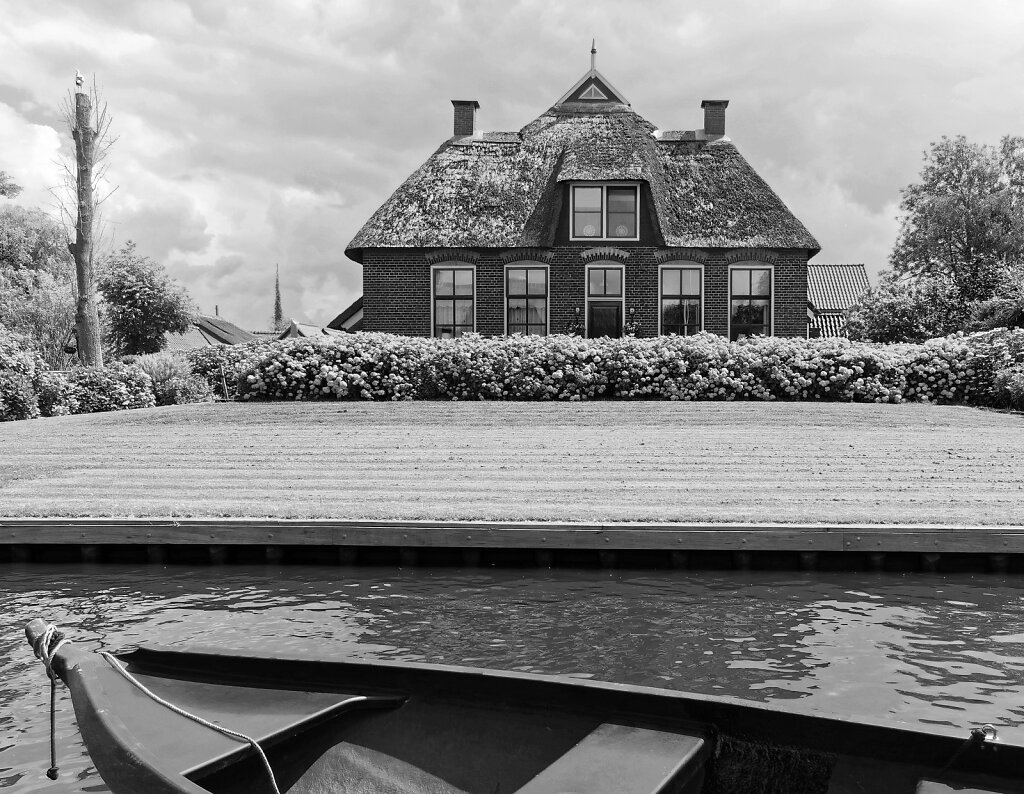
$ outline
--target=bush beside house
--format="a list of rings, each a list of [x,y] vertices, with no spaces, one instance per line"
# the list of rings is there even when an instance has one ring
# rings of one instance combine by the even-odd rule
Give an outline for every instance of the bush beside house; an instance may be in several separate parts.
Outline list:
[[[829,338],[807,340],[757,337],[735,343],[707,332],[687,337],[588,339],[570,336],[484,338],[473,334],[449,341],[371,333],[203,348],[181,358],[164,353],[138,357],[100,369],[49,372],[35,355],[25,351],[12,335],[0,332],[0,421],[210,400],[226,381],[244,400],[410,400],[414,399],[501,400],[667,399],[674,400],[816,400],[899,403],[913,401],[1024,409],[1024,329],[1004,329],[965,336],[961,334],[917,344],[884,345]]]
[[[470,335],[452,341],[365,333],[338,339],[297,339],[268,344],[249,370],[238,373],[239,397],[249,400],[424,399],[484,400],[578,400],[599,398],[697,400],[818,400],[891,402],[921,401],[1023,409],[1021,371],[1024,366],[1024,331],[1002,330],[968,336],[956,335],[919,344],[878,345],[835,338],[809,340],[762,337],[735,343],[710,333],[686,337],[591,339],[564,336],[488,338]]]

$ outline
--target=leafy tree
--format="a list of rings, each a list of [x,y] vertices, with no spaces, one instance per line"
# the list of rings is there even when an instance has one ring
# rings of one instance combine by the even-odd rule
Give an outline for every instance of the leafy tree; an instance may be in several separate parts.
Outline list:
[[[878,285],[867,292],[847,314],[846,334],[853,340],[883,342],[921,342],[927,339],[954,333],[962,327],[959,300],[947,282],[934,277],[923,277],[915,279],[899,278],[891,272],[882,272]]]
[[[0,196],[11,198],[15,197],[21,192],[22,187],[13,182],[13,180],[5,171],[0,171]]]
[[[919,181],[901,190],[902,221],[898,237],[889,260],[892,271],[883,274],[878,287],[867,294],[851,312],[847,328],[850,337],[885,342],[913,341],[1015,321],[1013,306],[1020,306],[1019,288],[1024,275],[1024,137],[1004,136],[998,147],[972,144],[963,136],[941,138],[926,151]]]
[[[158,352],[166,346],[167,332],[180,333],[187,331],[195,315],[195,309],[185,290],[174,282],[161,265],[137,253],[134,242],[130,241],[107,261],[99,280],[99,290],[103,297],[109,329],[110,340],[118,353],[124,355],[138,355]]]
[[[904,213],[898,239],[890,258],[890,264],[897,275],[944,277],[952,285],[964,305],[993,297],[1007,269],[1024,261],[1024,137],[1005,136],[998,147],[972,144],[963,136],[944,138],[925,153],[920,182],[907,186],[902,192],[901,208]]]
[[[0,317],[6,327],[20,335],[43,359],[51,368],[66,369],[74,359],[63,351],[71,334],[75,319],[74,264],[68,249],[65,235],[59,223],[40,210],[10,206],[0,209]]]

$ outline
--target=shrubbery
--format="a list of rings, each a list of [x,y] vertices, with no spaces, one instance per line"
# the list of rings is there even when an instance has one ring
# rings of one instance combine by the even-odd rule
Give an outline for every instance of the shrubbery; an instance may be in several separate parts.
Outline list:
[[[221,395],[226,385],[228,392],[227,397],[235,396],[238,376],[252,367],[261,356],[268,343],[255,341],[237,345],[220,345],[186,351],[184,354],[191,367],[192,373],[206,380],[213,394]]]
[[[24,348],[20,339],[0,326],[0,421],[150,407],[156,404],[158,398],[162,404],[178,404],[212,399],[205,379],[192,375],[187,361],[165,354],[139,357],[120,363],[113,363],[104,368],[83,368],[64,371],[49,371],[39,358]],[[156,380],[147,373],[147,369],[154,373]]]
[[[959,334],[918,344],[879,345],[834,338],[808,340],[760,337],[733,344],[716,335],[588,340],[572,336],[485,338],[475,335],[449,340],[403,337],[377,333],[213,347],[188,352],[183,358],[160,353],[104,368],[51,372],[0,328],[0,419],[52,416],[206,400],[221,390],[222,377],[245,400],[409,400],[414,399],[503,400],[665,399],[676,400],[819,400],[893,403],[915,401],[1024,409],[1024,330],[997,330],[967,336]]]
[[[153,393],[158,406],[192,403],[213,400],[212,391],[206,379],[193,373],[189,360],[184,354],[175,354],[167,352],[161,352],[134,357],[131,362],[140,367],[152,380]]]
[[[422,339],[367,333],[338,338],[286,340],[263,345],[261,354],[237,380],[242,399],[332,400],[337,399],[577,400],[601,398],[696,400],[815,400],[896,402],[919,401],[1001,406],[1014,405],[1015,368],[1024,365],[1024,331],[1001,330],[968,336],[956,335],[919,344],[878,345],[833,338],[810,340],[766,337],[733,343],[709,333],[688,337],[634,338],[589,340],[566,336],[489,338],[472,335],[456,340]]]

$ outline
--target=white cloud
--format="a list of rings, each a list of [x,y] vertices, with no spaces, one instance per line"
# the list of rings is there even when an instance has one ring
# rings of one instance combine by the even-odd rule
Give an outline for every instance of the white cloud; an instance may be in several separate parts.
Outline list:
[[[481,101],[480,123],[485,129],[517,130],[549,107],[589,66],[590,40],[597,37],[598,67],[632,100],[635,109],[664,130],[701,127],[701,98],[729,98],[728,131],[741,150],[818,238],[824,248],[818,261],[865,261],[873,272],[883,266],[895,235],[899,190],[918,174],[921,151],[941,135],[963,133],[985,143],[1020,131],[1019,108],[1024,102],[1024,48],[1018,42],[1024,6],[1005,0],[968,5],[937,1],[727,0],[699,10],[668,0],[623,5],[620,0],[592,0],[588,3],[372,0],[210,3],[203,0],[95,0],[87,5],[58,0],[45,4],[9,3],[0,35],[0,162],[26,189],[20,203],[47,205],[46,188],[58,181],[52,162],[63,136],[56,111],[77,69],[98,76],[121,138],[111,156],[110,180],[120,187],[105,209],[119,240],[135,239],[141,251],[162,260],[208,313],[218,304],[222,314],[246,327],[264,326],[273,310],[273,265],[280,264],[286,314],[325,323],[359,294],[360,267],[344,257],[343,248],[378,205],[450,134],[452,97]]]

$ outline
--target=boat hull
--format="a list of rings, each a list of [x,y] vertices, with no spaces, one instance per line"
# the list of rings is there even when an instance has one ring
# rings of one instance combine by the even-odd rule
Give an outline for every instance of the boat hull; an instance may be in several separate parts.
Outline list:
[[[719,794],[760,792],[931,792],[924,781],[990,792],[1024,792],[1024,746],[970,737],[969,729],[925,729],[716,697],[571,678],[434,665],[237,654],[218,649],[177,649],[148,646],[117,655],[116,661],[157,695],[204,714],[214,722],[256,737],[272,763],[280,790],[303,794],[317,790],[316,775],[337,784],[339,790],[548,794]],[[114,792],[234,792],[271,790],[267,774],[252,747],[196,724],[152,700],[101,656],[64,646],[53,666],[69,686],[85,741],[101,775]],[[355,790],[350,778],[363,781]]]

